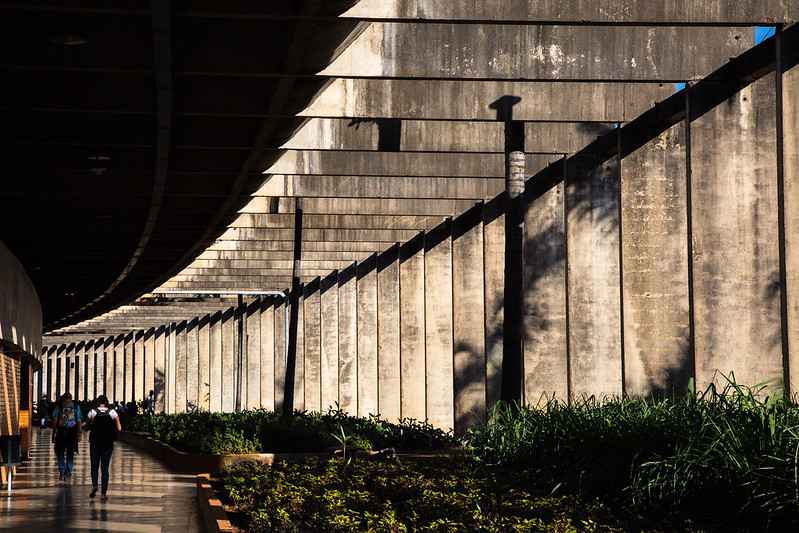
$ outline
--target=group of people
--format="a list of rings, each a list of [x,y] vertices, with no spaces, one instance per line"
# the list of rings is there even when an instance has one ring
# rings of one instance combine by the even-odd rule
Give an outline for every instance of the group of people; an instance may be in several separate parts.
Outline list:
[[[89,410],[85,418],[79,404],[73,400],[72,395],[68,392],[62,395],[48,418],[58,462],[59,481],[64,482],[70,480],[74,467],[74,459],[83,431],[89,431],[92,490],[89,498],[94,498],[98,491],[98,478],[101,478],[101,500],[106,502],[110,473],[110,464],[117,433],[122,430],[119,414],[111,407],[105,395],[97,396],[94,407]]]

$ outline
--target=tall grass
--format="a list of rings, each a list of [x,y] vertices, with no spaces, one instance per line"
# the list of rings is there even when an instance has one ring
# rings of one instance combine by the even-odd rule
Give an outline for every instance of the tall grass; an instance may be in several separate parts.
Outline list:
[[[575,491],[586,496],[598,496],[616,501],[634,514],[713,526],[782,531],[799,527],[799,406],[781,396],[769,396],[766,386],[746,387],[737,384],[732,376],[724,379],[724,385],[679,399],[607,399],[585,398],[569,405],[555,400],[535,408],[500,403],[493,411],[489,423],[470,432],[467,443],[479,461],[489,464],[508,465],[527,470],[534,483],[550,483],[553,491]]]

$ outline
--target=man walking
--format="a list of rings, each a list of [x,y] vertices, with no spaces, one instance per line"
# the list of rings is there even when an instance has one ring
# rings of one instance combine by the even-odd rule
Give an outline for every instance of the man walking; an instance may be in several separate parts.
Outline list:
[[[92,490],[89,498],[95,498],[98,488],[98,470],[102,471],[101,486],[101,501],[107,501],[107,493],[109,481],[109,469],[114,445],[117,435],[122,429],[120,419],[116,411],[108,406],[108,398],[104,395],[99,395],[96,401],[97,406],[88,413],[88,424],[90,431],[90,452],[91,468]]]
[[[80,434],[82,413],[79,406],[73,402],[71,394],[67,392],[61,396],[58,406],[53,412],[54,427],[53,436],[58,463],[60,481],[65,481],[71,477],[74,464],[74,457],[80,438]]]

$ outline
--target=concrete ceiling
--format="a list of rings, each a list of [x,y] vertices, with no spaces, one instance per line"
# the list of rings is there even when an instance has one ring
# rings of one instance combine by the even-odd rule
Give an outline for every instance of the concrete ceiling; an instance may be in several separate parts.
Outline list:
[[[496,103],[513,98],[512,119],[524,122],[528,176],[576,152],[619,124],[632,120],[676,92],[675,83],[697,81],[754,45],[754,25],[795,22],[799,7],[774,0],[737,2],[682,0],[656,11],[644,0],[555,2],[508,1],[464,2],[362,0],[356,3],[307,2],[293,11],[275,7],[283,2],[238,2],[220,9],[211,2],[175,2],[170,24],[187,40],[173,49],[183,60],[174,62],[175,108],[168,177],[175,201],[162,207],[167,214],[161,246],[171,259],[149,262],[151,284],[138,283],[138,291],[287,289],[294,274],[306,282],[362,260],[499,194],[504,188],[504,118]],[[50,277],[66,265],[63,278],[53,286],[100,271],[97,261],[106,261],[103,272],[117,272],[131,256],[107,248],[137,211],[128,208],[121,217],[116,194],[107,189],[105,195],[74,195],[122,220],[96,225],[90,208],[79,224],[96,232],[83,233],[88,253],[56,265],[46,260],[59,255],[40,250],[40,258]],[[124,312],[104,315],[58,332],[75,336],[107,328],[110,332],[151,327],[155,323]],[[56,219],[73,230],[78,223],[63,207],[35,211],[52,225]],[[297,38],[287,49],[285,26],[324,42],[325,53]],[[125,82],[121,78],[87,102],[112,98]],[[175,310],[159,316],[165,324],[183,317],[184,304],[174,303]],[[105,175],[89,179],[97,186],[119,190]],[[59,253],[73,248],[64,240],[52,245]],[[273,50],[281,50],[283,61],[276,61]],[[66,184],[57,198],[72,193]],[[82,314],[96,317],[97,306]],[[148,185],[138,195],[149,199]],[[152,16],[144,6],[141,17]]]

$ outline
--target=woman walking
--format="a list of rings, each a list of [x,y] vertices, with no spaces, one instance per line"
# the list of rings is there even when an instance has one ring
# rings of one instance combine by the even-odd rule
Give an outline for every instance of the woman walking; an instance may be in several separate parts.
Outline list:
[[[116,411],[108,407],[108,398],[104,395],[99,395],[96,401],[97,407],[89,411],[87,418],[90,431],[90,450],[91,468],[92,490],[89,498],[95,498],[98,488],[98,470],[102,471],[101,486],[101,501],[107,501],[107,493],[109,481],[109,472],[112,453],[117,434],[122,430],[120,419]]]
[[[80,434],[82,413],[79,406],[73,402],[71,394],[67,391],[61,397],[53,413],[53,440],[58,461],[59,475],[59,481],[65,481],[71,477],[74,466],[74,457],[80,438]]]

